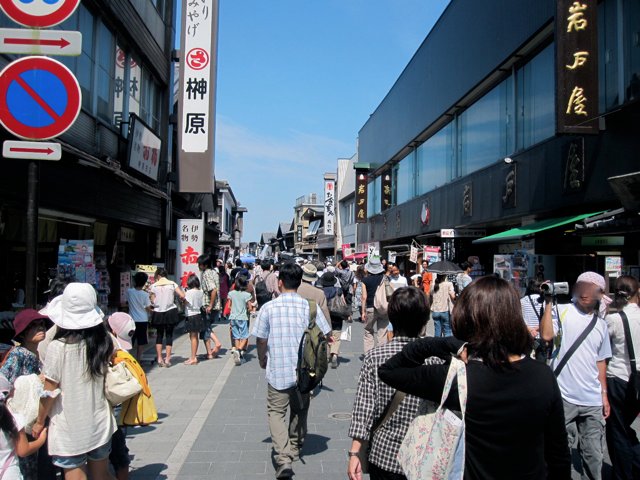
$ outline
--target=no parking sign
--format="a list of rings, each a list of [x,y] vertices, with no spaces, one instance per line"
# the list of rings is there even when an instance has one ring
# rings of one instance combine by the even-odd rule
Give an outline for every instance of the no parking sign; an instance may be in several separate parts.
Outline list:
[[[8,131],[21,138],[31,140],[46,140],[57,136],[69,129],[78,116],[81,106],[81,91],[77,80],[71,71],[61,63],[50,58],[33,56],[20,59],[13,62],[0,72],[0,122]]]

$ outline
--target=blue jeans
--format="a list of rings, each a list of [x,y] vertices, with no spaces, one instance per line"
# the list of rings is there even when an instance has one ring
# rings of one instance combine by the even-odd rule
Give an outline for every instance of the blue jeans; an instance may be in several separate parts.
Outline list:
[[[432,317],[434,321],[434,337],[438,338],[443,336],[446,337],[452,336],[452,332],[450,322],[450,314],[447,310],[447,312],[432,312]]]

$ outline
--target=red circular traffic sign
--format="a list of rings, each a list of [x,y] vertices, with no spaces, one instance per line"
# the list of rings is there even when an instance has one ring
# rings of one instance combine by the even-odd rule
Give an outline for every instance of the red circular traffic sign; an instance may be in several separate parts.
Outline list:
[[[23,58],[12,62],[0,72],[0,122],[8,131],[21,138],[32,140],[45,140],[58,136],[70,128],[79,114],[81,106],[81,91],[77,79],[67,67],[58,61],[45,57],[32,56]]]
[[[41,0],[37,0],[29,2],[25,2],[18,0],[0,0],[0,6],[6,15],[10,17],[15,22],[24,26],[33,27],[45,28],[57,25],[61,23],[71,16],[80,3],[80,0],[60,0],[48,2]]]
[[[186,60],[189,67],[194,70],[201,70],[205,68],[209,63],[209,55],[207,51],[201,48],[197,47],[192,49],[188,52]]]

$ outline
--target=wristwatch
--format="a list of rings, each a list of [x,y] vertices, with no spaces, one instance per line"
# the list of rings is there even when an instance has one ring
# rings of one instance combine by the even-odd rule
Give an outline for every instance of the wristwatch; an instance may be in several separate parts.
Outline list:
[[[359,456],[359,452],[355,452],[349,451],[347,453],[349,458],[350,457],[357,457]]]

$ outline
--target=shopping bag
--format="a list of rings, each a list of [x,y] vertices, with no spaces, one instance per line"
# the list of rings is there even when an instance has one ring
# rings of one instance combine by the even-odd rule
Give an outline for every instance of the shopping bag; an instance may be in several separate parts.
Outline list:
[[[462,480],[464,474],[465,452],[465,429],[464,422],[467,398],[467,390],[466,367],[464,363],[456,358],[452,358],[440,404],[434,412],[418,416],[411,422],[400,448],[397,458],[408,480],[420,480],[424,479],[439,480]],[[452,411],[443,406],[450,392],[453,381],[457,376],[458,390],[462,419]]]
[[[350,342],[351,340],[351,327],[349,324],[345,330],[341,332],[340,339],[341,341],[345,341]]]

